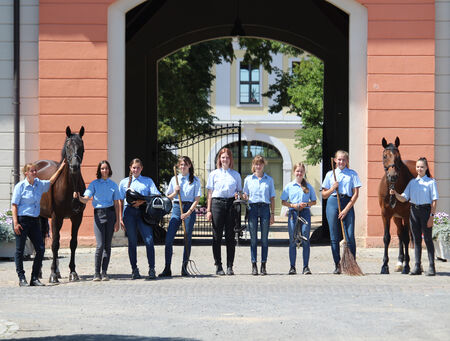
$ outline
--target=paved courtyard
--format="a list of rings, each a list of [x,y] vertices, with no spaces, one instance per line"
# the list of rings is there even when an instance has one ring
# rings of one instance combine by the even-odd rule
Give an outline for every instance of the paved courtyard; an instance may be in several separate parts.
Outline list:
[[[207,340],[215,339],[240,340],[330,339],[335,340],[361,339],[366,340],[392,339],[425,340],[449,340],[450,333],[450,263],[437,262],[438,275],[434,277],[402,275],[394,272],[397,249],[391,249],[391,275],[379,275],[383,251],[379,249],[358,249],[358,262],[366,275],[362,277],[338,276],[330,274],[333,268],[329,246],[312,246],[310,265],[313,275],[309,276],[300,275],[289,276],[288,248],[285,242],[277,242],[269,248],[268,276],[251,276],[249,245],[238,246],[236,251],[235,276],[215,277],[210,243],[199,243],[193,247],[191,259],[195,260],[202,275],[195,278],[183,278],[179,276],[182,252],[182,245],[175,246],[172,270],[175,276],[171,279],[143,280],[131,281],[127,249],[123,247],[113,248],[110,269],[112,280],[108,282],[92,282],[94,248],[80,248],[77,252],[77,271],[83,280],[75,283],[68,283],[69,249],[61,249],[60,266],[63,278],[60,284],[38,288],[32,287],[22,288],[18,286],[13,261],[0,261],[0,338],[9,339],[38,340]],[[156,269],[158,274],[164,266],[164,247],[157,245],[156,250]],[[147,272],[144,246],[138,248],[138,262],[142,275]],[[44,283],[48,283],[51,259],[44,260]],[[29,277],[32,262],[26,260],[25,267]],[[297,269],[301,269],[301,255],[297,260]],[[46,258],[51,255],[47,249]]]

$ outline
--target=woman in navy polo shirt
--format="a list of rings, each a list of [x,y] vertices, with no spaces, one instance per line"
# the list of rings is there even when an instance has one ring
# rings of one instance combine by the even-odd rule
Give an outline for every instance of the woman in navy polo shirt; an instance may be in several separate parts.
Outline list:
[[[42,238],[39,219],[40,209],[40,201],[43,193],[47,192],[58,177],[66,163],[65,158],[58,169],[49,180],[41,180],[36,177],[37,173],[37,167],[32,163],[27,163],[23,168],[23,172],[25,179],[17,183],[14,189],[11,202],[14,231],[16,236],[16,246],[15,259],[16,269],[19,279],[19,286],[28,286],[23,267],[23,258],[26,240],[29,238],[33,245],[36,253],[33,263],[30,286],[43,286],[38,277],[42,266],[42,262],[45,250],[44,240]]]
[[[213,234],[213,242],[212,246],[217,275],[225,275],[222,265],[221,252],[221,242],[224,229],[227,249],[227,275],[234,275],[233,265],[235,254],[235,242],[234,229],[235,223],[232,211],[233,202],[242,188],[241,178],[239,173],[233,169],[233,157],[230,149],[226,148],[222,148],[219,152],[217,158],[216,169],[210,173],[208,179],[206,187],[208,189],[207,208],[207,219],[212,220]]]
[[[156,278],[155,267],[155,253],[153,235],[153,228],[144,221],[139,206],[146,202],[143,200],[137,200],[135,204],[129,205],[125,199],[127,189],[130,188],[144,196],[155,195],[161,195],[151,178],[141,175],[143,168],[143,164],[141,160],[137,158],[131,161],[129,166],[130,170],[129,177],[122,179],[119,186],[121,200],[119,201],[121,214],[119,220],[122,227],[126,229],[128,240],[128,251],[130,262],[132,269],[131,279],[141,279],[139,270],[137,266],[137,230],[139,230],[146,246],[147,258],[149,266],[148,279],[152,280]],[[125,208],[122,210],[125,203]]]
[[[340,233],[341,229],[339,220],[343,221],[345,235],[350,250],[356,259],[356,246],[354,228],[355,216],[353,207],[359,195],[359,188],[362,186],[358,175],[355,171],[348,168],[348,153],[339,149],[335,154],[334,161],[338,167],[335,171],[337,181],[334,181],[333,171],[329,171],[326,175],[322,184],[322,195],[323,199],[328,199],[326,206],[326,215],[330,231],[331,247],[333,257],[335,264],[334,274],[341,274],[339,245],[340,239]],[[339,214],[336,189],[338,189],[342,211]]]
[[[248,221],[251,240],[251,251],[252,275],[258,275],[257,263],[257,242],[258,220],[261,228],[261,275],[267,275],[266,266],[268,251],[268,242],[269,226],[274,223],[274,205],[275,192],[274,183],[272,178],[264,172],[265,160],[263,157],[258,155],[252,160],[252,170],[253,174],[248,175],[244,181],[243,195],[245,199],[249,201],[249,208]]]
[[[173,251],[173,242],[177,231],[184,219],[188,240],[188,250],[185,249],[183,255],[183,262],[181,272],[181,276],[188,276],[189,274],[186,269],[188,258],[190,253],[192,234],[196,217],[195,209],[199,201],[201,194],[201,187],[200,180],[194,174],[194,168],[191,159],[185,155],[179,158],[177,165],[181,173],[177,175],[178,179],[178,186],[175,177],[172,177],[166,192],[167,197],[173,200],[173,206],[172,213],[167,232],[165,242],[165,268],[159,277],[171,277],[171,263]],[[182,204],[183,214],[181,214],[180,205]],[[181,203],[180,203],[178,193],[181,197]]]
[[[295,227],[297,222],[298,216],[302,217],[307,223],[302,223],[302,235],[308,240],[302,241],[303,253],[303,274],[308,275],[312,273],[309,268],[310,248],[310,244],[309,240],[310,236],[311,220],[311,216],[310,207],[316,204],[316,195],[313,187],[305,180],[306,171],[304,163],[298,163],[294,165],[293,170],[295,176],[295,180],[286,185],[281,195],[282,205],[289,208],[288,221],[288,226],[290,243],[289,248],[290,267],[289,274],[292,275],[296,274],[296,270],[295,266],[296,262],[296,253],[297,255],[296,244],[294,237]]]
[[[394,194],[399,201],[404,202],[411,201],[410,214],[410,225],[414,240],[415,250],[415,268],[409,273],[412,275],[420,275],[422,272],[421,264],[422,242],[422,234],[423,234],[427,250],[429,262],[429,269],[426,275],[431,276],[436,275],[434,259],[434,245],[432,239],[432,230],[437,201],[439,199],[436,182],[431,176],[428,167],[427,159],[423,157],[416,162],[417,177],[410,181],[402,194],[397,193],[394,189],[390,190],[390,194]]]
[[[103,159],[98,165],[96,174],[97,178],[90,183],[82,198],[78,195],[80,201],[86,204],[91,197],[93,198],[92,204],[94,208],[94,231],[97,244],[95,256],[95,268],[93,281],[109,280],[107,273],[111,252],[111,245],[113,233],[118,231],[119,227],[119,217],[120,213],[119,206],[120,193],[117,184],[110,179],[112,172],[109,162]]]

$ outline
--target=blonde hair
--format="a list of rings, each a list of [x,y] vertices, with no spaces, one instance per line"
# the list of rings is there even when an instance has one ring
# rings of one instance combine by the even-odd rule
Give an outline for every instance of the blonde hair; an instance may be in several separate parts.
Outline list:
[[[29,171],[34,165],[35,167],[35,163],[27,163],[23,166],[22,171],[23,175],[25,175],[25,173]]]
[[[302,189],[304,193],[309,193],[309,190],[307,185],[306,176],[306,167],[304,163],[300,162],[297,163],[293,165],[293,171],[294,173],[296,169],[300,167],[303,168],[305,174],[300,184]]]
[[[347,168],[349,168],[349,153],[347,151],[341,150],[337,150],[335,154],[334,158],[337,158],[337,155],[340,154],[344,155],[345,159],[346,157],[347,163]]]
[[[133,164],[138,163],[140,164],[143,169],[143,164],[141,160],[138,158],[136,158],[134,159],[130,162],[129,167],[131,167]],[[129,181],[127,187],[128,188],[129,188],[132,181],[132,172],[130,168],[129,178]]]
[[[255,165],[258,164],[266,165],[267,163],[263,156],[259,155],[258,155],[254,157],[252,161],[252,166],[251,168],[252,172],[255,172]]]

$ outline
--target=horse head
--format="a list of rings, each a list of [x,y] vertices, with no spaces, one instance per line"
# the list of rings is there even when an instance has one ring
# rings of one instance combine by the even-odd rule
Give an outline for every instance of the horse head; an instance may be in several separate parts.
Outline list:
[[[382,139],[382,146],[384,147],[383,156],[383,165],[385,170],[386,176],[388,183],[393,185],[398,180],[400,167],[401,163],[401,158],[400,153],[398,148],[400,144],[400,140],[397,136],[394,144],[390,143],[388,144],[385,138]]]
[[[82,138],[84,134],[84,127],[82,126],[78,134],[72,133],[70,128],[71,127],[67,126],[66,131],[66,139],[62,151],[62,159],[66,158],[69,168],[71,174],[76,175],[80,173],[81,169],[81,164],[83,159],[84,151],[84,144]]]

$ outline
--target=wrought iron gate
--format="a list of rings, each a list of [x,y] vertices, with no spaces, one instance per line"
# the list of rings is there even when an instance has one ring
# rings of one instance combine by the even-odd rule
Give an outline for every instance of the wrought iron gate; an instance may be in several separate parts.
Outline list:
[[[202,196],[196,210],[196,222],[194,226],[193,235],[199,237],[212,236],[212,225],[206,218],[206,202],[207,194],[206,185],[209,173],[215,168],[217,154],[221,148],[233,142],[238,142],[241,147],[241,120],[236,124],[215,124],[212,129],[201,134],[188,137],[178,141],[174,140],[169,143],[160,145],[160,151],[164,153],[168,152],[176,156],[189,156],[193,163],[194,169],[194,173],[200,180],[202,188]],[[241,174],[241,148],[238,148],[238,154],[235,163],[236,170]],[[167,229],[170,214],[164,218],[164,227]],[[176,236],[182,236],[183,232],[179,229]],[[160,175],[163,170],[163,168],[159,170]]]

